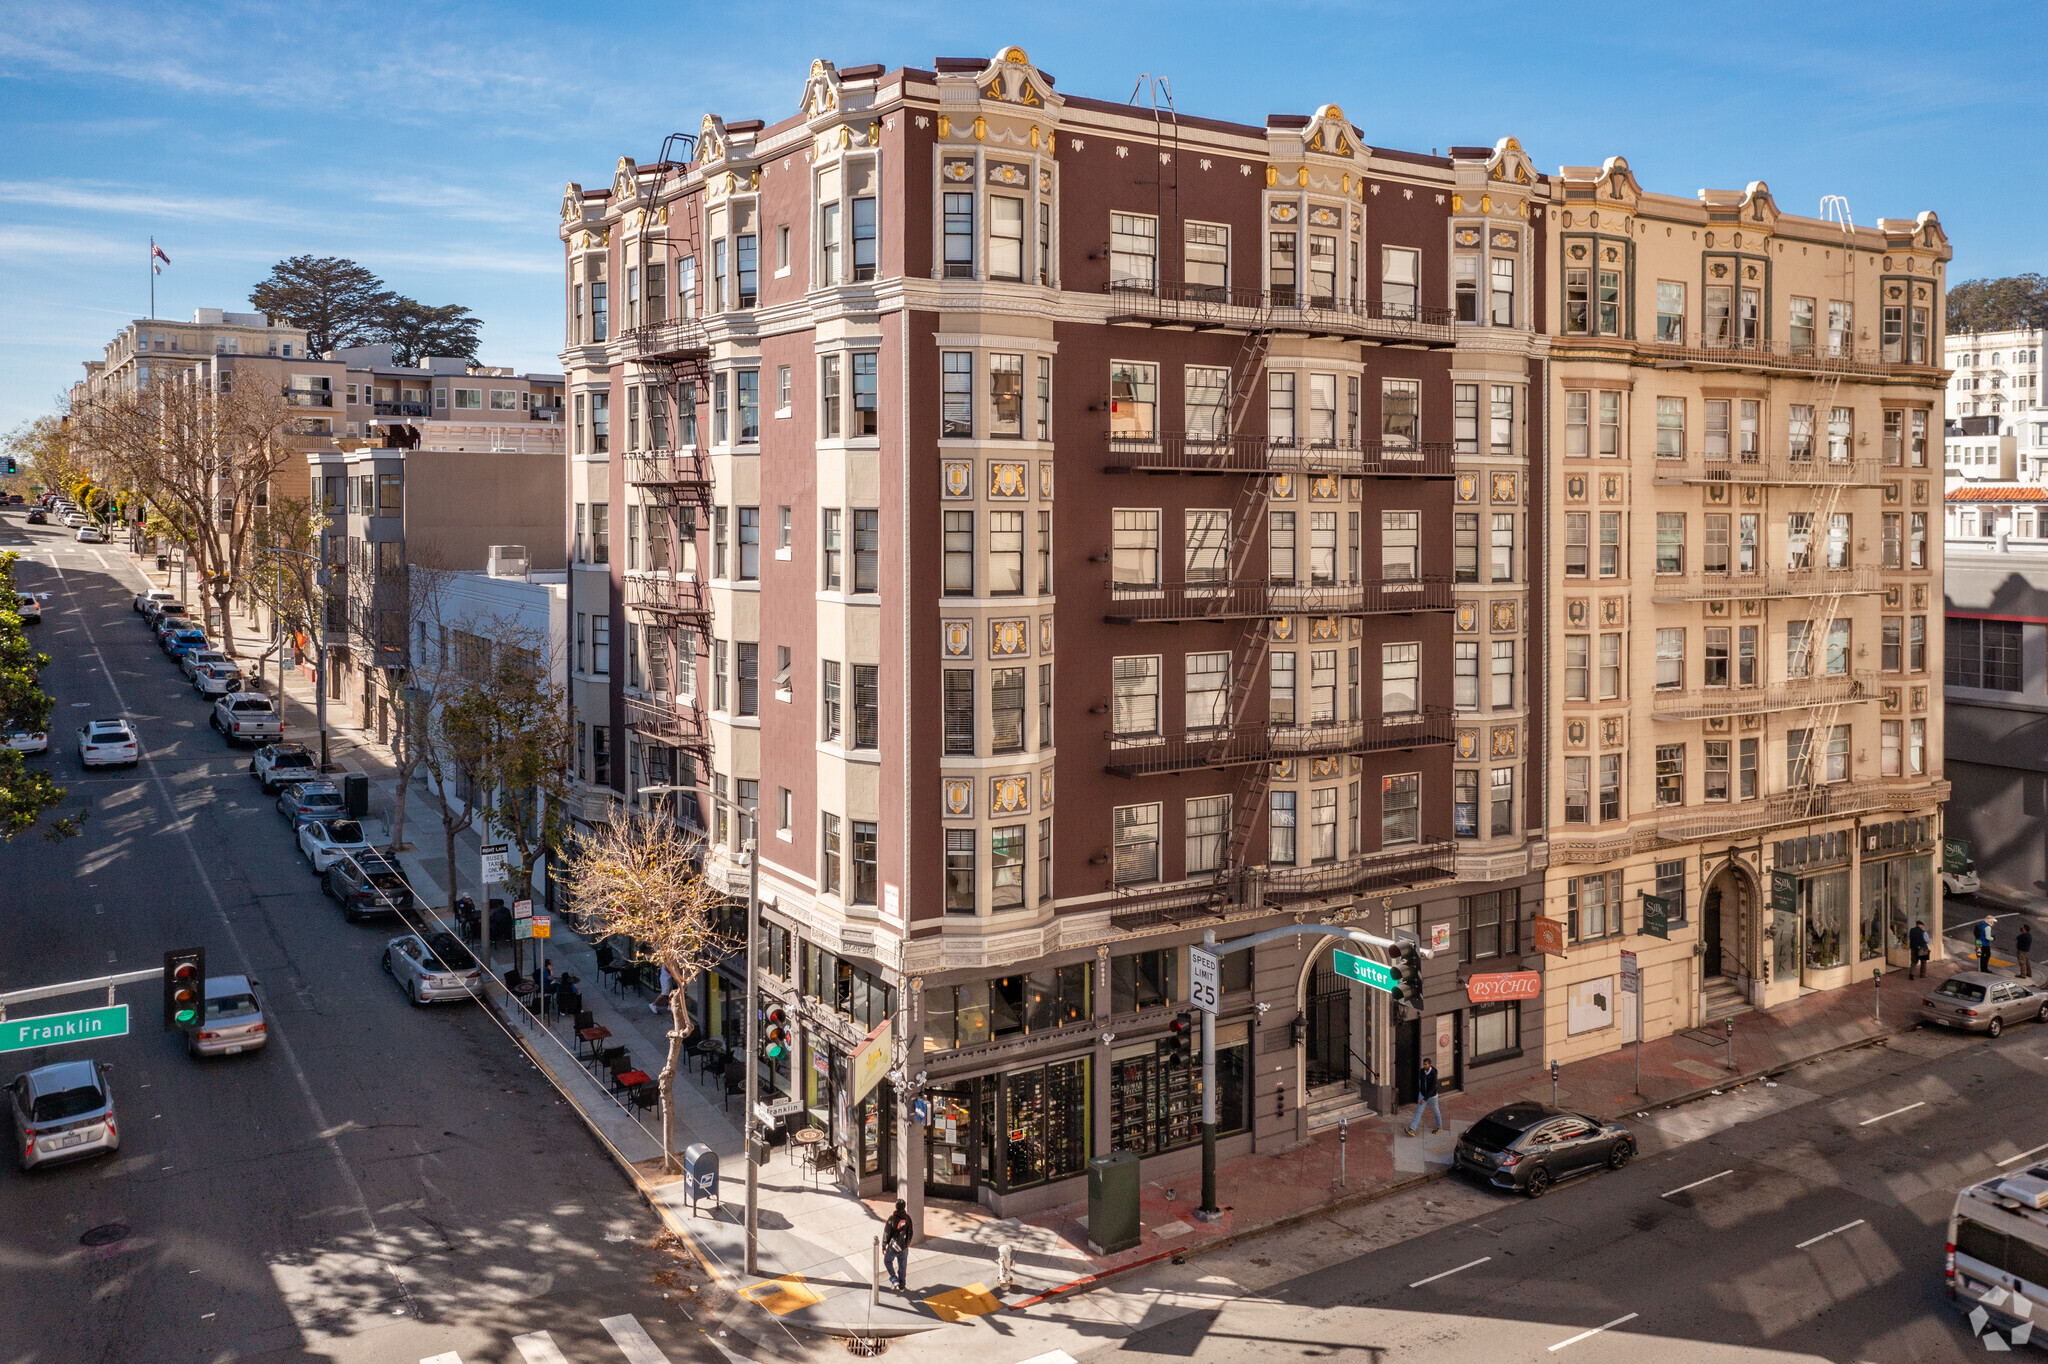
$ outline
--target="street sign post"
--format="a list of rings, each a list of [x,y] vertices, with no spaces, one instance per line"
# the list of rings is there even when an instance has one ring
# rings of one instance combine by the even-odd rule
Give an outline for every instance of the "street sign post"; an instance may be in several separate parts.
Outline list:
[[[1643,893],[1642,897],[1643,913],[1643,934],[1661,939],[1669,940],[1669,920],[1672,904],[1671,899]]]
[[[1397,975],[1391,966],[1337,949],[1332,950],[1334,973],[1343,978],[1354,980],[1393,995],[1397,990]]]
[[[1641,1096],[1641,1058],[1643,1023],[1643,998],[1637,953],[1624,949],[1620,954],[1620,990],[1634,997],[1636,1018],[1635,1059],[1636,1077],[1635,1092]]]
[[[1220,996],[1219,985],[1220,974],[1218,957],[1202,948],[1191,946],[1189,951],[1190,969],[1189,1002],[1197,1009],[1212,1016],[1218,1013]]]
[[[541,939],[551,938],[551,916],[530,916],[530,930],[532,938]]]
[[[508,846],[502,843],[481,845],[480,854],[480,867],[479,880],[484,885],[503,884],[505,880]]]
[[[10,1019],[0,1024],[0,1054],[74,1042],[101,1040],[126,1035],[129,1030],[129,1009],[125,1003],[112,1006],[18,1019]]]

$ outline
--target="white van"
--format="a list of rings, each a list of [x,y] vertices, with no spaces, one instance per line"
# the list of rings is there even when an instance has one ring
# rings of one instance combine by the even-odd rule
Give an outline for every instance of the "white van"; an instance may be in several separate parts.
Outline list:
[[[1961,1189],[1950,1219],[1946,1241],[1946,1274],[1949,1297],[1972,1315],[1973,1332],[1985,1337],[1995,1332],[2012,1345],[2028,1344],[2037,1322],[2042,1324],[2044,1342],[2048,1342],[2048,1162],[1995,1177]],[[1975,1317],[1980,1307],[1987,1316]]]

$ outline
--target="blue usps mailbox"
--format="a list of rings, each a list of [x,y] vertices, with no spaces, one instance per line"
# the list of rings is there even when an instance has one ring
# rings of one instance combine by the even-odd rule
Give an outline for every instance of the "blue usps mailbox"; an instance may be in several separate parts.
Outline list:
[[[719,1175],[717,1154],[705,1143],[696,1143],[686,1148],[684,1153],[685,1173],[693,1213],[699,1198],[709,1199],[717,1207],[719,1200]]]

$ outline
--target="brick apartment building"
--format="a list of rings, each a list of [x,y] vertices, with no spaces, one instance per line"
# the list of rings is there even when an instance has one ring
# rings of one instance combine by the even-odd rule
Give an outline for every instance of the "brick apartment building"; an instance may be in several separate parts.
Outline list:
[[[1335,104],[1252,127],[1068,95],[1012,48],[925,69],[812,65],[795,115],[773,125],[705,117],[698,137],[649,166],[622,157],[606,189],[569,187],[563,203],[573,666],[585,818],[599,821],[647,786],[692,786],[683,816],[711,830],[711,871],[744,896],[737,804],[760,824],[763,991],[790,1011],[798,1045],[766,1073],[845,1149],[860,1180],[1024,1210],[1073,1197],[1087,1157],[1120,1148],[1145,1156],[1147,1178],[1193,1170],[1200,1141],[1194,1075],[1171,1060],[1190,944],[1300,921],[1412,930],[1433,947],[1419,1019],[1334,976],[1328,946],[1309,939],[1226,958],[1217,1040],[1222,1153],[1277,1148],[1340,1116],[1409,1098],[1423,1053],[1451,1083],[1541,1065],[1565,1036],[1566,998],[1535,947],[1535,918],[1567,915],[1547,862],[1563,816],[1554,604],[1562,589],[1555,439],[1570,392],[1545,370],[1560,325],[1561,188],[1510,139],[1437,157],[1374,148]],[[846,1057],[886,1018],[932,1118],[918,1125],[892,1083],[852,1103]],[[737,1037],[741,978],[734,962],[692,1000],[709,1031]],[[1540,997],[1474,1005],[1469,977],[1543,970]]]

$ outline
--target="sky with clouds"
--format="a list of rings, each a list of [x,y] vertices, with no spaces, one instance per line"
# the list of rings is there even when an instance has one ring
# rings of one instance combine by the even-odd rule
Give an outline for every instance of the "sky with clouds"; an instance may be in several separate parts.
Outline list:
[[[601,186],[621,153],[651,161],[667,132],[695,130],[704,111],[776,121],[794,110],[810,59],[929,66],[934,56],[984,55],[1017,43],[1069,93],[1124,100],[1143,71],[1166,76],[1184,113],[1251,122],[1336,101],[1375,144],[1421,151],[1517,136],[1545,169],[1624,154],[1648,188],[1677,194],[1766,180],[1785,209],[1812,214],[1822,194],[1846,194],[1859,222],[1937,210],[1956,245],[1955,278],[2048,270],[2040,224],[2048,182],[2032,171],[2034,117],[2047,68],[2040,3],[1648,5],[1316,0],[1258,5],[1046,3],[1014,14],[877,3],[635,4],[283,4],[14,0],[0,34],[0,430],[50,410],[124,322],[148,313],[147,245],[152,233],[173,261],[157,283],[158,314],[189,316],[195,306],[239,309],[273,262],[297,253],[352,256],[422,302],[466,304],[484,319],[484,360],[526,371],[559,370],[558,207],[566,180]]]

